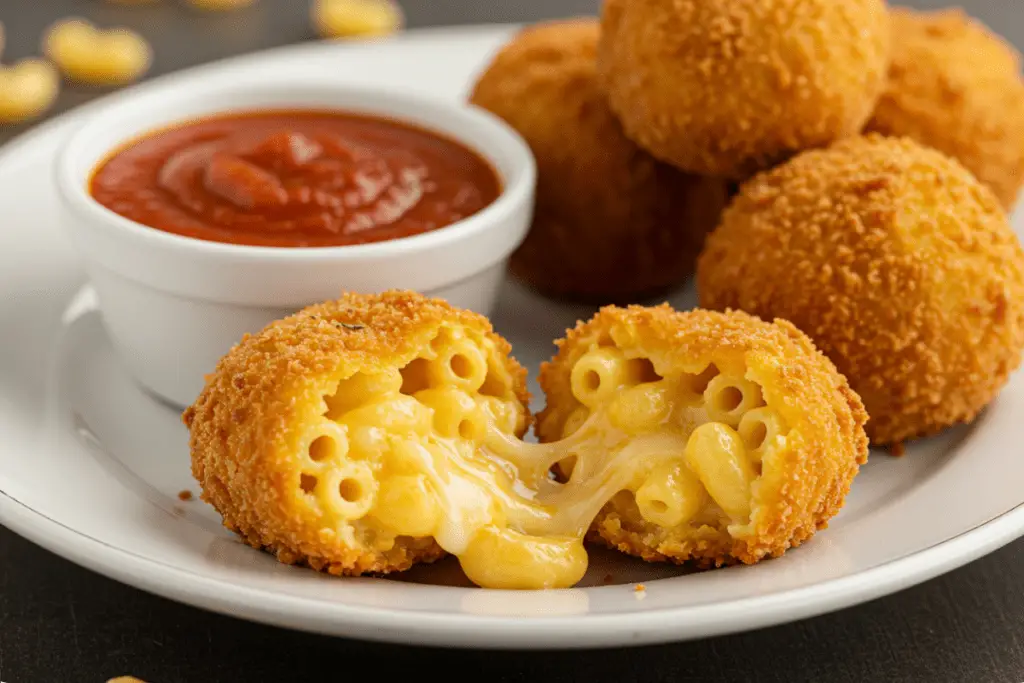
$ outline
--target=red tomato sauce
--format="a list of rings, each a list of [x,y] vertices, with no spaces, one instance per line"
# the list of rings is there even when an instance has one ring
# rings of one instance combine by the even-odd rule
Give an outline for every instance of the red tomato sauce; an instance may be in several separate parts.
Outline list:
[[[407,124],[381,118],[331,111],[262,111],[201,119],[150,134],[116,152],[96,168],[89,187],[94,200],[120,215],[156,229],[198,239],[235,244],[282,247],[322,247],[360,244],[402,238],[442,228],[480,211],[496,200],[502,185],[494,169],[475,152],[445,137]]]

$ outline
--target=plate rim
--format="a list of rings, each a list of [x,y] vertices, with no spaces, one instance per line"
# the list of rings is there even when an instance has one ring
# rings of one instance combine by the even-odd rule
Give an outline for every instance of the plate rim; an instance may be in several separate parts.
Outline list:
[[[456,648],[529,649],[581,649],[605,646],[631,646],[675,642],[763,628],[828,613],[890,594],[953,570],[1024,536],[1024,502],[950,538],[858,573],[768,595],[694,606],[674,607],[617,614],[521,617],[400,611],[393,608],[332,603],[232,583],[146,557],[91,536],[37,510],[0,488],[0,524],[27,540],[86,569],[144,591],[201,609],[279,627],[364,640]],[[343,47],[327,41],[310,41],[233,56],[173,72],[117,91],[57,115],[22,132],[0,146],[0,166],[26,145],[46,136],[70,132],[73,122],[108,100],[210,70],[215,70],[257,56],[263,58]],[[521,23],[427,27],[409,30],[398,36],[369,42],[380,44],[452,35],[495,36],[517,30]],[[293,606],[302,605],[300,618]]]
[[[43,514],[0,488],[0,522],[15,533],[49,551],[90,570],[130,586],[201,609],[279,627],[370,641],[467,649],[583,649],[606,646],[635,646],[676,642],[758,629],[822,615],[888,595],[954,570],[1024,535],[1024,502],[972,528],[929,547],[851,575],[769,595],[708,604],[620,614],[521,617],[472,614],[443,614],[334,603],[235,584],[144,557],[91,536]],[[295,605],[302,605],[301,618],[296,616]]]

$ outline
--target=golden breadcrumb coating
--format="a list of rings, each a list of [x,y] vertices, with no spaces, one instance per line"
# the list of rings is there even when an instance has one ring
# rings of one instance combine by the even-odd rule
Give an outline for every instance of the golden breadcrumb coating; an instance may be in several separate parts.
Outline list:
[[[333,394],[340,381],[358,372],[372,374],[405,367],[434,339],[443,325],[456,325],[493,343],[497,353],[488,361],[501,365],[494,373],[508,401],[518,401],[529,421],[525,370],[510,356],[510,345],[494,332],[485,317],[409,292],[389,292],[379,295],[346,294],[339,300],[311,306],[272,324],[256,335],[248,335],[219,362],[196,402],[184,412],[183,421],[189,428],[193,475],[202,487],[202,499],[218,509],[226,526],[253,547],[267,549],[283,563],[300,563],[338,575],[401,571],[418,562],[432,561],[445,554],[432,538],[397,537],[391,546],[375,544],[374,533],[359,522],[335,524],[304,502],[300,476],[304,450],[298,443],[305,427],[325,414],[325,397]]]
[[[538,164],[537,200],[532,230],[511,259],[511,270],[517,277],[546,294],[572,299],[599,302],[635,300],[679,284],[692,273],[704,236],[716,223],[727,198],[723,182],[690,176],[655,160],[626,138],[597,83],[595,59],[600,27],[594,18],[543,23],[520,32],[497,54],[474,88],[471,101],[504,119],[523,136],[531,148]]]
[[[737,0],[714,2],[704,0],[606,0],[602,17],[603,34],[597,64],[612,107],[621,120],[627,135],[660,159],[693,173],[740,178],[779,162],[802,149],[822,146],[860,132],[884,87],[890,47],[889,19],[884,0]]]
[[[540,381],[548,402],[538,419],[538,434],[542,441],[558,440],[566,419],[579,405],[571,392],[570,373],[577,360],[595,345],[613,345],[651,359],[660,374],[683,368],[696,372],[710,362],[725,375],[744,377],[760,385],[766,405],[780,416],[789,429],[763,457],[760,477],[753,485],[750,523],[738,529],[723,524],[698,526],[690,523],[670,529],[645,522],[637,513],[633,496],[619,494],[597,515],[588,538],[651,561],[693,562],[703,567],[756,562],[766,557],[775,557],[807,540],[841,509],[852,481],[869,454],[864,427],[867,415],[861,402],[829,360],[816,349],[810,339],[785,320],[770,324],[739,311],[722,313],[703,310],[678,312],[663,304],[656,307],[603,308],[592,320],[577,325],[558,345],[558,354],[541,368]]]
[[[764,318],[784,317],[808,334],[846,377],[863,400],[871,417],[867,430],[874,443],[885,444],[931,434],[957,422],[970,422],[994,397],[1020,362],[1024,338],[1024,252],[995,196],[956,161],[912,141],[872,135],[839,143],[828,150],[808,152],[747,182],[708,241],[697,270],[701,305],[714,309],[738,308]]]
[[[956,158],[990,188],[1008,211],[1015,204],[1024,185],[1024,84],[1019,53],[982,23],[967,16],[960,9],[925,12],[899,8],[892,11],[893,52],[888,85],[867,128],[891,136],[907,136]]]

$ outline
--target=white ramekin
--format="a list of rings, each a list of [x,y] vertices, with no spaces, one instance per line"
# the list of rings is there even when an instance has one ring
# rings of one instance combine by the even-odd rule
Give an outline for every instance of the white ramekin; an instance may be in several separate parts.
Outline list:
[[[304,306],[337,297],[343,290],[370,293],[391,289],[410,289],[446,299],[454,305],[489,315],[501,284],[508,256],[523,240],[532,217],[536,170],[529,148],[511,128],[483,110],[461,103],[389,91],[319,82],[239,83],[224,79],[191,80],[178,78],[161,87],[144,87],[116,95],[92,110],[87,120],[69,137],[55,164],[64,225],[84,258],[87,273],[98,296],[105,326],[129,370],[144,387],[178,407],[192,403],[220,357],[244,336]],[[493,165],[503,180],[503,192],[493,205],[451,226],[413,237],[365,245],[316,248],[283,248],[230,245],[178,236],[141,225],[103,207],[89,196],[88,181],[96,166],[121,145],[152,130],[210,114],[259,109],[328,109],[354,111],[410,122],[445,135],[477,151]]]

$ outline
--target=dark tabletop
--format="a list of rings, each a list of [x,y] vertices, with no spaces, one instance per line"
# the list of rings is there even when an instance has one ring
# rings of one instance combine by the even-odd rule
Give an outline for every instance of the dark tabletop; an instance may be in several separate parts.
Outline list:
[[[82,569],[33,545],[0,527],[0,681],[7,683],[101,683],[113,676],[131,674],[152,683],[234,681],[278,683],[318,678],[323,664],[342,678],[364,664],[376,680],[439,673],[454,680],[470,678],[481,683],[512,681],[699,681],[846,682],[1024,683],[1024,540],[964,568],[901,593],[837,613],[761,631],[675,645],[589,652],[541,653],[451,651],[372,644],[285,631],[207,613],[143,593]],[[310,39],[306,0],[258,0],[256,7],[238,12],[200,17],[171,0],[149,7],[125,8],[95,0],[0,0],[0,18],[8,32],[7,60],[34,54],[43,27],[68,13],[141,28],[155,47],[154,75],[236,53]],[[409,26],[531,20],[597,11],[598,0],[404,0]],[[1024,7],[1019,0],[965,0],[966,8],[1024,45]],[[97,90],[67,88],[55,112],[94,98]],[[938,6],[938,0],[920,0],[906,4]],[[20,131],[0,129],[0,141]]]

